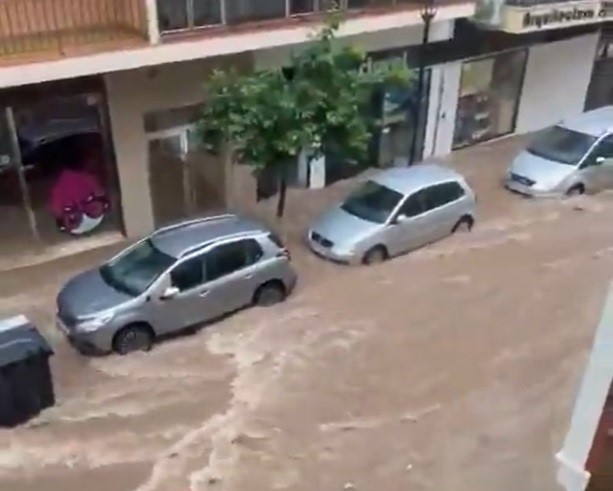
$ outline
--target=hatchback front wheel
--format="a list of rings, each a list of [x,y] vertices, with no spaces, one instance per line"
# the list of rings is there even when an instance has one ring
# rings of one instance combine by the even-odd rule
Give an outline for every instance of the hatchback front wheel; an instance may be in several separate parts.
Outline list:
[[[383,262],[388,259],[388,255],[386,249],[382,246],[376,246],[367,251],[363,258],[362,262],[366,265],[370,265],[377,264]]]
[[[121,355],[125,355],[137,351],[150,351],[152,347],[154,337],[152,331],[147,325],[135,324],[124,328],[117,333],[113,341],[113,348],[115,352]]]

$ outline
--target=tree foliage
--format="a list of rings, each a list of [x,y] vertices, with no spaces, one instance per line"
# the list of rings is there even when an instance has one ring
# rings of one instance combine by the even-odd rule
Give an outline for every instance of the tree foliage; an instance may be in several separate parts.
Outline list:
[[[367,153],[372,130],[367,116],[374,91],[384,84],[408,85],[412,74],[403,63],[392,63],[372,69],[367,68],[365,53],[351,46],[342,45],[336,37],[341,23],[337,13],[332,13],[326,24],[303,49],[292,54],[289,66],[279,69],[258,70],[243,75],[233,71],[215,71],[207,84],[208,100],[200,121],[200,133],[205,144],[211,149],[218,150],[224,143],[230,147],[238,160],[257,169],[276,167],[284,191],[285,168],[289,165],[293,165],[301,152],[308,149],[314,158],[331,150],[351,160],[363,160]]]

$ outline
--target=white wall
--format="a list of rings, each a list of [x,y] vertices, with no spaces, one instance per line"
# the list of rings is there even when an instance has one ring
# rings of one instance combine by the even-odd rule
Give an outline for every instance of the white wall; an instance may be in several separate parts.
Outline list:
[[[599,36],[598,32],[563,41],[530,47],[521,99],[517,117],[516,133],[520,134],[544,128],[564,118],[583,112],[585,98],[590,78]]]
[[[462,62],[451,62],[434,67],[431,88],[431,104],[429,112],[429,122],[426,137],[426,156],[442,156],[450,153],[452,149],[455,121],[461,74]]]
[[[213,68],[226,68],[231,64],[236,67],[247,68],[251,66],[251,56],[245,55],[163,65],[158,67],[119,72],[105,75],[112,135],[114,144],[121,192],[124,223],[127,235],[133,237],[150,232],[153,228],[154,222],[149,182],[148,157],[148,143],[144,129],[143,117],[146,112],[183,106],[203,101],[205,97],[204,83]]]
[[[385,30],[342,38],[341,42],[355,46],[370,52],[405,47],[420,44],[423,33],[422,26],[412,26]],[[283,46],[261,50],[254,52],[254,61],[256,69],[262,69],[278,67],[282,66],[288,62],[292,50],[300,49],[304,44],[289,46]],[[453,35],[453,29],[454,21],[447,21],[433,22],[429,37],[430,42],[450,39]]]
[[[589,476],[584,467],[587,458],[591,449],[598,425],[612,381],[613,373],[613,283],[609,289],[607,298],[596,333],[592,349],[575,404],[569,429],[562,448],[556,456],[558,463],[558,483],[568,491],[583,491],[587,484]]]

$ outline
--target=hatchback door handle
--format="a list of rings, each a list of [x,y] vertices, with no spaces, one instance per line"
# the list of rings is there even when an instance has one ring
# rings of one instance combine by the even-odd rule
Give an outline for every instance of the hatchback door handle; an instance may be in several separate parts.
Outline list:
[[[204,290],[199,293],[200,298],[201,297],[205,297],[204,296],[208,295],[209,291],[210,290]]]
[[[253,276],[253,274],[247,274],[242,277],[245,279],[251,279]]]

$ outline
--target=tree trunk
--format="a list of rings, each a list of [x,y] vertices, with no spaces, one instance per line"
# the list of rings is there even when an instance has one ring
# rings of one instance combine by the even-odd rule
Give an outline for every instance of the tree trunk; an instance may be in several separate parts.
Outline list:
[[[276,215],[277,219],[281,220],[284,215],[286,199],[287,185],[287,179],[284,171],[281,171],[279,177],[279,188],[277,206]]]
[[[224,193],[225,209],[231,210],[236,207],[236,203],[234,175],[234,155],[230,145],[228,144],[224,144],[222,150],[221,155],[225,188]]]

